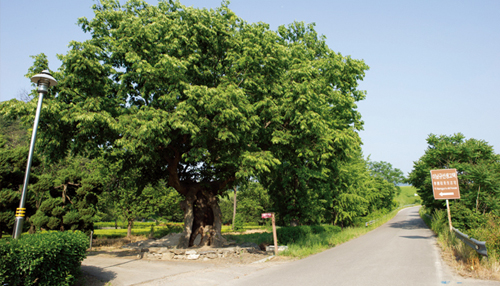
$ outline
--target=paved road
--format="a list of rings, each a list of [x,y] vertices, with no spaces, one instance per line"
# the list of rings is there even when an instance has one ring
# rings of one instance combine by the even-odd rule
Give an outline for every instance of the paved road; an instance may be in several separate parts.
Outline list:
[[[298,285],[441,285],[500,285],[500,282],[483,281],[463,278],[454,274],[441,259],[435,237],[418,215],[418,207],[404,209],[391,221],[363,236],[323,252],[298,261],[280,264],[270,263],[226,266],[197,263],[192,264],[173,262],[159,262],[155,263],[138,260],[128,262],[121,265],[110,261],[105,265],[94,265],[92,269],[84,267],[92,267],[92,261],[85,261],[83,271],[93,270],[94,276],[105,267],[113,285],[285,285],[289,286]]]

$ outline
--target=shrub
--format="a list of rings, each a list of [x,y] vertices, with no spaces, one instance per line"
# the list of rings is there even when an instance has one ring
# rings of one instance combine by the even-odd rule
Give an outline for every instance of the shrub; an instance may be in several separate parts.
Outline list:
[[[237,231],[244,231],[244,223],[243,216],[241,214],[237,213],[235,219],[234,226],[234,230]]]
[[[76,277],[79,273],[80,265],[83,260],[86,256],[86,250],[89,246],[89,241],[85,234],[79,231],[73,232],[52,232],[29,235],[24,235],[19,239],[4,239],[0,240],[0,285],[7,285],[11,286],[18,285],[72,285]]]
[[[486,245],[489,253],[490,254],[496,253],[496,255],[500,254],[500,218],[491,214],[487,216],[487,221],[482,227],[475,229],[469,230],[469,236],[481,241],[486,241]]]

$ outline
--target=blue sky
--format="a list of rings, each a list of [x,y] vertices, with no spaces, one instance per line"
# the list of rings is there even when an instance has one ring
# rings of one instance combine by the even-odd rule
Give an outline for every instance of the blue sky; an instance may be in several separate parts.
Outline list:
[[[460,0],[448,1],[331,1],[233,0],[229,7],[240,17],[249,22],[266,22],[274,30],[280,25],[295,21],[314,22],[318,33],[326,36],[328,46],[333,50],[356,59],[362,59],[371,67],[359,88],[367,91],[367,99],[357,104],[365,123],[361,136],[365,155],[371,155],[372,160],[389,162],[406,174],[411,171],[414,161],[418,160],[427,147],[425,140],[430,133],[450,135],[461,131],[467,138],[482,139],[494,146],[496,153],[500,150],[500,1],[495,0],[465,1]],[[50,69],[57,70],[60,64],[55,55],[66,53],[71,40],[82,41],[90,37],[76,25],[77,17],[93,18],[92,6],[95,2],[91,0],[10,1],[0,0],[0,101],[16,98],[22,90],[31,90],[29,79],[23,77],[33,62],[29,56],[44,53],[48,56]],[[200,1],[191,0],[180,2],[187,6],[214,8],[220,5],[221,1]],[[158,1],[146,1],[154,5]]]

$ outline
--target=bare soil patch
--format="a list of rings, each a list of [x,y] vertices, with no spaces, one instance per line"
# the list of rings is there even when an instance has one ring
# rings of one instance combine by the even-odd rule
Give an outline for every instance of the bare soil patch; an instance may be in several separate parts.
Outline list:
[[[143,236],[137,236],[129,238],[103,239],[99,239],[93,240],[93,248],[87,252],[88,256],[116,257],[132,259],[155,260],[169,260],[173,261],[178,260],[176,256],[166,259],[151,254],[158,248],[166,248],[173,252],[183,251],[176,248],[181,234],[179,233],[172,233],[160,239],[148,239]],[[180,258],[185,261],[196,263],[235,264],[246,264],[253,263],[268,258],[275,253],[263,251],[256,245],[250,246],[246,244],[237,245],[233,242],[229,242],[227,246],[223,248],[216,248],[208,246],[198,247],[190,247],[185,251],[194,251],[201,253],[213,252],[218,253],[218,257],[214,259],[208,259],[202,256],[198,259],[190,260],[186,258]],[[224,233],[236,235],[241,234],[261,233],[266,232],[265,230],[248,230],[244,232]],[[273,262],[294,260],[291,257],[272,257]]]

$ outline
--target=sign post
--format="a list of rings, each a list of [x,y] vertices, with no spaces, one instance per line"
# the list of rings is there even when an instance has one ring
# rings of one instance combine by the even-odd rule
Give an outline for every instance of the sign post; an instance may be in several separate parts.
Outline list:
[[[447,210],[449,223],[450,231],[452,231],[452,226],[450,210],[449,205],[449,199],[460,199],[460,194],[459,189],[458,178],[456,169],[443,169],[439,170],[431,170],[431,176],[434,198],[437,200],[442,199],[446,199]]]
[[[274,212],[272,213],[262,213],[261,217],[264,219],[268,218],[272,218],[273,235],[274,245],[275,256],[278,256],[278,252],[277,237],[276,227],[275,220],[275,214]]]

